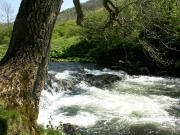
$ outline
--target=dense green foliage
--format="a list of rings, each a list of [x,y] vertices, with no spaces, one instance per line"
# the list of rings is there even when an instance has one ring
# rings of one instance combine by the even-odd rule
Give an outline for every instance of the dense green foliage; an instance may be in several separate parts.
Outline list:
[[[143,62],[142,56],[146,55],[144,54],[142,46],[138,43],[136,35],[137,35],[136,31],[130,30],[127,25],[127,24],[123,26],[119,26],[119,24],[115,23],[109,27],[105,27],[106,24],[108,19],[108,13],[104,11],[106,10],[100,9],[95,12],[89,13],[88,17],[84,18],[84,23],[82,28],[79,32],[83,39],[92,46],[88,53],[88,57],[91,57],[96,61],[101,63],[112,64],[118,63],[118,61],[127,62],[134,62],[134,64],[138,62]],[[131,27],[133,27],[132,24]]]
[[[50,54],[51,61],[85,61],[89,61],[82,57],[80,58],[73,54],[79,54],[77,55],[80,56],[82,55],[77,53],[77,51],[72,51],[68,53],[67,50],[68,50],[75,45],[80,44],[82,41],[80,37],[78,36],[76,30],[77,32],[80,28],[76,25],[75,21],[69,21],[65,23],[62,23],[59,25],[55,27],[53,35],[52,45],[51,49]]]
[[[116,19],[119,21],[114,21],[107,27],[105,27],[108,22],[109,18],[109,14],[106,10],[102,8],[102,1],[96,0],[91,0],[83,4],[83,8],[85,9],[86,13],[83,23],[83,27],[80,27],[75,24],[75,10],[74,8],[66,10],[60,13],[59,17],[65,20],[59,20],[54,30],[52,41],[52,46],[50,54],[51,61],[67,61],[96,62],[105,64],[116,65],[124,63],[130,65],[144,65],[146,64],[151,65],[156,63],[155,60],[165,65],[170,64],[174,65],[175,68],[179,68],[179,55],[180,57],[179,51],[175,51],[174,48],[180,50],[179,44],[180,42],[180,9],[179,2],[175,0],[156,0],[150,1],[142,0],[138,1],[134,0],[123,1],[119,1],[116,3],[120,11]],[[8,47],[4,45],[0,45],[0,60]],[[4,35],[3,39],[9,38],[8,34]],[[7,44],[4,40],[0,40],[1,44]],[[11,32],[4,32],[9,33]]]
[[[161,0],[159,1],[149,2],[147,7],[144,3],[144,12],[144,16],[140,16],[139,18],[139,22],[141,22],[141,27],[143,28],[140,33],[139,38],[147,43],[149,45],[144,47],[155,48],[153,51],[157,53],[156,57],[154,54],[154,58],[159,61],[164,63],[168,62],[168,63],[172,62],[176,62],[176,61],[180,56],[180,52],[179,54],[180,48],[179,44],[180,42],[180,2],[175,0]],[[158,51],[154,50],[158,48]]]
[[[116,19],[118,20],[111,23],[109,27],[105,27],[108,22],[109,16],[107,12],[103,9],[96,10],[95,12],[89,12],[83,23],[83,27],[75,32],[73,33],[78,33],[83,42],[74,45],[65,52],[67,52],[65,56],[70,57],[80,57],[79,55],[80,53],[81,57],[92,59],[90,60],[108,64],[118,63],[118,61],[134,64],[145,64],[154,63],[154,59],[155,60],[164,65],[174,65],[176,62],[178,66],[179,53],[180,33],[179,29],[180,25],[180,16],[179,2],[175,0],[162,0],[146,1],[142,0],[140,1],[131,0],[127,1],[119,1],[119,10],[121,11]]]

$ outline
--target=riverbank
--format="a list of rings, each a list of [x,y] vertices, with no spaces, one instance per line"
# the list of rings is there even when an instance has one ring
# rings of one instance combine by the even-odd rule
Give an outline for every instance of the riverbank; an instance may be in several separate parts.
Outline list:
[[[51,57],[51,62],[74,62],[91,63],[95,63],[101,66],[107,67],[114,70],[122,70],[127,72],[128,74],[133,75],[142,75],[159,76],[167,76],[176,77],[180,77],[180,61],[178,61],[172,66],[168,66],[166,67],[162,65],[158,64],[157,63],[153,61],[149,62],[149,64],[138,64],[131,62],[126,62],[120,61],[115,63],[107,62],[106,60],[106,62],[102,60],[103,61],[96,61],[90,58],[73,57],[61,58],[57,58]],[[1,60],[7,50],[8,46],[6,45],[0,45],[0,60]],[[54,44],[53,46],[55,48],[56,48]]]
[[[126,72],[131,75],[142,75],[157,76],[165,76],[176,77],[180,77],[180,70],[179,68],[167,67],[152,65],[122,65],[114,66],[108,65],[109,68],[115,70],[122,70]]]
[[[90,63],[95,63],[103,67],[107,67],[114,70],[122,70],[127,72],[128,74],[133,75],[142,75],[159,76],[167,76],[176,77],[180,77],[180,62],[177,62],[177,64],[175,64],[175,67],[173,66],[166,67],[161,65],[159,65],[155,62],[152,62],[148,64],[133,64],[130,62],[126,63],[121,61],[121,62],[114,63],[109,64],[109,62],[106,62],[104,65],[104,61],[100,61],[96,62],[97,61],[90,59],[92,58],[87,58],[73,57],[69,57],[65,59],[63,58],[53,58],[53,56],[50,60],[52,61],[50,62],[73,62]],[[8,47],[7,45],[1,45],[0,48],[0,61],[4,55]]]

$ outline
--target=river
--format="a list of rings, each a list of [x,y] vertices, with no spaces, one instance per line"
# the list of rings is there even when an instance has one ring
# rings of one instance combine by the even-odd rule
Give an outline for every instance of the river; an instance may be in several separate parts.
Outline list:
[[[45,126],[50,123],[54,126],[58,126],[60,122],[65,123],[70,123],[79,126],[81,132],[85,135],[180,135],[180,78],[147,76],[129,75],[123,71],[116,71],[101,67],[94,64],[70,63],[51,63],[49,69],[49,75],[53,76],[58,80],[68,80],[72,82],[77,78],[72,74],[88,74],[97,75],[108,74],[117,75],[123,79],[110,85],[101,88],[93,86],[83,80],[79,82],[74,83],[75,87],[73,90],[62,91],[58,89],[57,83],[53,81],[51,87],[46,84],[46,88],[42,92],[40,100],[38,123]]]

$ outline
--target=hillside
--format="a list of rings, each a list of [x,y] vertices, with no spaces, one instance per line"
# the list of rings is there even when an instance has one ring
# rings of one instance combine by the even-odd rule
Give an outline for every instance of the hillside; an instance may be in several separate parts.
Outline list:
[[[69,20],[73,20],[76,19],[76,13],[75,8],[72,8],[65,10],[61,12],[60,13],[57,20],[57,24],[69,21]],[[82,8],[84,12],[93,11],[97,9],[102,7],[103,6],[102,1],[104,0],[91,0],[87,1],[88,2],[82,4]]]

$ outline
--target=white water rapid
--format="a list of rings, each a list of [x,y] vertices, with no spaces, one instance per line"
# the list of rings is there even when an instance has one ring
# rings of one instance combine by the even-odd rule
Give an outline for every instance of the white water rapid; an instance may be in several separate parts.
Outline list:
[[[61,123],[70,123],[79,126],[84,135],[155,135],[180,135],[180,79],[178,78],[163,77],[143,76],[131,76],[122,71],[115,71],[108,69],[95,69],[95,67],[79,64],[75,64],[73,69],[73,63],[60,64],[51,64],[49,73],[57,80],[68,80],[74,84],[74,89],[65,91],[60,90],[56,81],[51,80],[52,86],[48,86],[42,92],[40,100],[38,124],[46,126],[50,122],[53,126],[57,126]],[[99,75],[108,74],[117,75],[123,79],[103,88],[93,86],[91,85],[81,78],[83,80],[75,83],[76,77],[72,74],[84,74]]]

